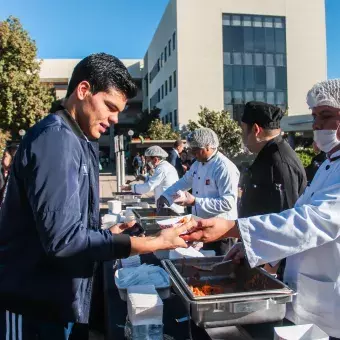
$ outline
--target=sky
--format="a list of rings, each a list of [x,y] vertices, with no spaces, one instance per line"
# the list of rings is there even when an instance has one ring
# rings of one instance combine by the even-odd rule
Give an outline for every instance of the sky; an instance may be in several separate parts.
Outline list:
[[[138,59],[143,58],[169,0],[62,0],[55,1],[47,0],[0,0],[0,21],[6,19],[10,14],[18,17],[32,38],[36,41],[38,49],[38,58],[82,58],[92,53],[99,52],[105,52],[115,55],[121,59],[126,58]],[[340,78],[340,26],[338,22],[340,11],[340,0],[326,0],[327,35],[328,73],[328,78]]]

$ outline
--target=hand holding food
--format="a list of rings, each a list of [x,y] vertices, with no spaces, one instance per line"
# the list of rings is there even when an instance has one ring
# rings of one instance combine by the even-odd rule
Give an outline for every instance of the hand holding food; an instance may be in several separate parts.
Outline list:
[[[195,204],[195,197],[188,192],[186,190],[185,192],[180,190],[173,196],[174,202],[175,203],[182,206],[191,206]]]

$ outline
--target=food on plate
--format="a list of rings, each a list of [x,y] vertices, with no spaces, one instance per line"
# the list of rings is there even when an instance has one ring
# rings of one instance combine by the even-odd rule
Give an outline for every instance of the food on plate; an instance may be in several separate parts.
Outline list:
[[[179,227],[184,224],[189,222],[190,221],[190,217],[188,216],[184,216],[184,217],[174,223],[168,224],[162,224],[161,220],[159,223],[161,227],[161,229],[163,229],[175,227]]]
[[[221,294],[223,293],[223,289],[221,286],[215,285],[210,285],[206,284],[201,287],[195,287],[191,285],[189,286],[191,290],[194,294],[196,296],[205,296]]]

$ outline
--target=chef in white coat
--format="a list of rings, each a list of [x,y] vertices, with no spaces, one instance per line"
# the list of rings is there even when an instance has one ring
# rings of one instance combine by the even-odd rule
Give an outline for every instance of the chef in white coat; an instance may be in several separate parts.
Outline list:
[[[228,158],[218,151],[219,141],[215,132],[207,128],[199,128],[187,136],[187,145],[194,156],[196,161],[182,178],[164,192],[158,201],[158,207],[175,203],[185,206],[192,206],[192,213],[197,216],[203,218],[215,217],[219,215],[223,216],[227,219],[237,219],[237,198],[238,192],[239,172],[236,166]],[[223,246],[220,242],[204,248],[214,250],[218,256],[223,252]],[[178,191],[183,191],[182,195],[177,195]],[[192,188],[192,195],[187,191]]]
[[[225,220],[216,218],[205,220],[199,223],[192,221],[188,227],[192,226],[196,227],[189,236],[182,237],[187,241],[198,241],[210,242],[226,237],[237,237],[242,239],[242,243],[237,244],[230,252],[226,258],[237,260],[246,257],[251,267],[258,266],[267,263],[274,263],[286,257],[287,261],[284,278],[284,282],[298,293],[292,304],[288,305],[287,318],[296,324],[313,323],[318,326],[334,339],[340,339],[340,79],[323,82],[315,85],[308,93],[307,102],[312,111],[314,119],[314,140],[319,149],[327,153],[328,159],[320,167],[312,182],[298,200],[293,208],[278,214],[271,214],[240,219],[236,221]]]
[[[145,181],[145,182],[141,184],[127,185],[122,187],[122,191],[131,191],[138,194],[145,194],[154,191],[155,203],[163,193],[167,189],[179,180],[177,169],[165,160],[168,156],[168,153],[159,146],[150,146],[145,152],[146,161],[151,168],[155,170],[152,176],[137,176]],[[172,204],[170,207],[171,209],[180,214],[184,213],[184,208],[176,204]]]

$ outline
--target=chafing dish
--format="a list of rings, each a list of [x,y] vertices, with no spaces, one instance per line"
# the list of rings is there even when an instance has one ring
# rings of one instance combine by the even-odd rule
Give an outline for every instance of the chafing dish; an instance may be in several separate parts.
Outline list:
[[[166,260],[162,261],[163,266],[170,276],[174,290],[179,295],[186,306],[189,314],[192,319],[198,326],[207,328],[260,323],[280,321],[284,318],[286,310],[286,303],[291,302],[294,292],[287,286],[267,273],[263,269],[259,268],[250,269],[248,265],[234,265],[234,271],[228,271],[227,275],[220,272],[208,273],[202,276],[194,266],[210,265],[217,262],[221,261],[224,257],[214,257],[212,258],[196,258],[172,260]],[[189,286],[201,287],[206,284],[211,285],[218,285],[224,291],[220,294],[205,296],[195,296]]]

